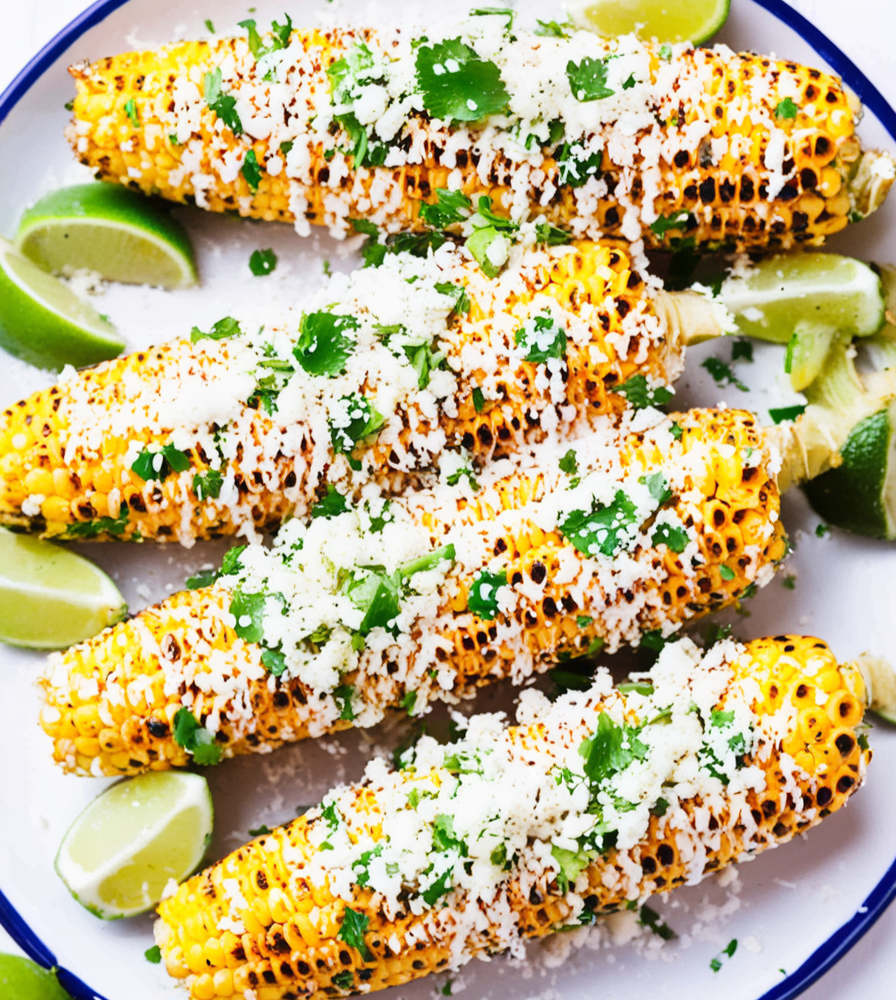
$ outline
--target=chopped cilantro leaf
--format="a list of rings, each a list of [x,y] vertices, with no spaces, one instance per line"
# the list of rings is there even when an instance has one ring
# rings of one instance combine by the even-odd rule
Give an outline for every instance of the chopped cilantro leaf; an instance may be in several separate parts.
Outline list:
[[[203,80],[204,99],[210,108],[236,136],[241,135],[243,131],[241,121],[235,107],[236,101],[232,95],[222,92],[222,72],[219,66],[206,73]]]
[[[510,8],[506,7],[486,7],[470,10],[470,16],[504,16],[508,20],[505,29],[508,33],[512,28],[516,12]]]
[[[379,431],[385,423],[385,419],[363,395],[351,394],[340,399],[345,405],[344,414],[340,415],[338,424],[330,417],[330,434],[332,445],[337,453],[350,454],[359,442]]]
[[[134,128],[139,128],[140,124],[139,116],[134,98],[130,98],[125,104],[124,109]]]
[[[623,548],[637,524],[637,508],[622,490],[617,490],[614,500],[610,505],[605,506],[595,502],[590,511],[574,510],[559,523],[560,530],[579,552],[587,556],[603,555],[612,558]]]
[[[347,315],[338,315],[328,312],[304,313],[300,323],[298,340],[293,354],[301,367],[312,376],[334,377],[345,373],[345,363],[355,348],[355,340],[347,333],[361,326],[355,317]]]
[[[667,524],[660,524],[653,532],[651,541],[654,546],[665,543],[671,552],[678,554],[683,553],[689,541],[689,536],[684,528]]]
[[[199,723],[190,710],[185,707],[180,707],[174,717],[173,735],[176,743],[190,753],[195,763],[204,766],[216,765],[220,760],[222,755],[221,746],[216,742],[213,734]]]
[[[217,580],[218,576],[216,570],[206,569],[198,572],[198,573],[187,578],[186,583],[187,590],[195,590],[211,586]]]
[[[556,246],[566,245],[572,241],[571,235],[565,231],[557,227],[551,225],[546,223],[536,223],[536,241],[537,245]]]
[[[599,150],[595,153],[586,153],[585,148],[579,143],[565,143],[560,149],[555,156],[558,168],[558,182],[560,186],[568,186],[574,188],[584,185],[591,177],[599,175],[602,165],[603,153]]]
[[[449,281],[438,283],[434,286],[439,293],[453,297],[456,301],[453,309],[454,313],[459,315],[469,313],[471,305],[466,289],[463,285],[459,285]]]
[[[492,621],[497,617],[499,610],[497,595],[499,589],[507,584],[506,572],[502,570],[498,573],[482,572],[475,577],[471,585],[468,597],[468,607],[471,612],[486,621]]]
[[[501,78],[499,67],[492,61],[483,59],[459,37],[432,45],[422,45],[417,49],[416,62],[417,85],[422,94],[425,109],[433,118],[447,122],[479,122],[492,115],[501,113],[508,106],[509,94]]]
[[[486,276],[490,278],[496,278],[506,263],[510,247],[510,240],[495,225],[485,225],[475,230],[466,241],[466,246]]]
[[[210,33],[214,34],[215,32],[214,24],[210,18],[206,18],[204,22],[206,28]]]
[[[222,560],[221,568],[219,572],[219,576],[226,576],[238,574],[242,567],[240,557],[247,546],[244,544],[235,546],[229,549]]]
[[[677,422],[673,422],[670,427],[670,432],[674,440],[680,440],[682,436],[683,432],[682,428]]]
[[[388,149],[386,145],[377,141],[371,142],[367,129],[358,120],[354,113],[334,115],[333,121],[343,129],[352,145],[351,155],[353,159],[353,167],[358,168],[364,166],[380,166],[384,164]]]
[[[650,229],[658,238],[663,239],[669,230],[683,230],[691,219],[691,214],[685,210],[681,210],[668,217],[661,216],[650,225]]]
[[[161,481],[171,474],[187,471],[191,465],[189,454],[178,449],[172,444],[167,444],[157,451],[143,449],[130,467],[144,481]]]
[[[647,698],[654,693],[654,687],[652,684],[643,682],[626,682],[617,685],[617,690],[621,693],[625,694],[632,693],[636,693]]]
[[[795,119],[800,109],[798,105],[788,96],[778,103],[775,109],[775,116],[779,118],[788,119]]]
[[[399,703],[399,707],[404,708],[409,716],[413,714],[417,698],[417,691],[414,690],[406,691]]]
[[[634,74],[630,74],[628,78],[624,81],[622,86],[623,90],[633,89],[637,84]]]
[[[277,256],[273,249],[269,248],[263,250],[257,249],[252,252],[249,261],[249,267],[252,274],[256,276],[264,276],[273,272],[277,263]]]
[[[335,517],[347,512],[351,509],[346,497],[337,490],[332,484],[327,484],[327,494],[311,508],[311,519],[322,517],[327,518]]]
[[[474,472],[470,467],[465,466],[459,468],[454,472],[447,476],[446,481],[449,486],[455,486],[460,482],[461,478],[466,477],[470,488],[476,493],[480,488]]]
[[[275,677],[281,676],[285,671],[287,666],[283,652],[279,650],[267,649],[262,653],[261,660],[262,664],[268,673]]]
[[[525,351],[525,360],[535,363],[546,363],[550,358],[559,359],[566,357],[567,335],[565,330],[548,312],[529,319],[515,332],[515,343]]]
[[[160,947],[157,944],[144,951],[144,956],[146,960],[153,964],[160,964],[162,959]]]
[[[476,413],[481,413],[485,406],[485,400],[484,395],[480,387],[477,386],[472,389],[472,399],[474,407]]]
[[[238,636],[248,642],[259,643],[263,640],[263,618],[268,594],[262,593],[248,594],[237,588],[233,593],[229,610],[236,620],[234,630]]]
[[[387,499],[383,504],[379,515],[370,514],[370,525],[371,531],[377,533],[382,532],[386,525],[394,520],[394,515],[391,511],[391,504]]]
[[[665,477],[662,472],[658,472],[640,477],[640,482],[647,486],[651,496],[661,506],[673,498],[673,494]]]
[[[352,704],[352,700],[354,695],[354,689],[353,685],[345,684],[336,687],[333,692],[334,698],[340,708],[340,720],[351,721],[355,719],[356,715]]]
[[[645,905],[641,907],[639,918],[639,924],[650,929],[654,933],[664,940],[672,940],[677,938],[677,934],[665,923],[661,920],[658,913],[648,906]]]
[[[428,571],[436,568],[444,561],[453,562],[456,556],[454,544],[450,544],[440,547],[421,557],[400,566],[397,571],[397,575],[403,580],[407,580],[418,573]]]
[[[70,111],[70,112],[74,110],[74,100],[69,100],[71,101],[65,102],[64,106],[65,110]]]
[[[672,56],[672,50],[670,44],[662,44],[659,50],[659,57],[664,61],[670,61]]]
[[[247,833],[252,837],[256,837],[271,834],[271,829],[267,825],[263,824],[256,828],[250,828]]]
[[[452,984],[451,980],[447,980],[444,985],[440,989],[441,995],[446,996],[452,996]],[[495,864],[494,860],[495,850],[492,853],[492,860]],[[505,850],[506,853],[506,847]]]
[[[768,412],[771,418],[776,425],[786,421],[794,421],[806,410],[806,404],[798,404],[793,406],[778,408],[770,408]]]
[[[228,316],[216,321],[209,332],[203,332],[197,327],[193,327],[191,333],[191,340],[194,344],[203,338],[215,340],[221,340],[236,336],[242,335],[242,330],[238,321],[232,317]]]
[[[573,884],[578,876],[594,859],[596,855],[595,851],[582,850],[575,852],[553,845],[551,853],[559,868],[556,877],[561,893],[567,893],[571,884]]]
[[[736,951],[738,943],[737,939],[732,939],[726,947],[720,954],[711,960],[710,967],[713,972],[718,972],[722,967],[722,961],[723,957],[732,958]]]
[[[817,537],[823,537],[827,535],[830,531],[830,526],[826,524],[820,523],[815,527],[815,533]]]
[[[444,229],[467,218],[472,207],[472,201],[461,191],[451,191],[444,189],[436,189],[437,203],[431,204],[423,203],[420,207],[419,217],[426,224],[437,229]]]
[[[616,387],[613,391],[624,396],[635,409],[639,409],[650,406],[660,406],[670,401],[673,396],[673,391],[664,386],[657,386],[653,387],[649,385],[646,376],[639,374],[631,377],[624,383]]]
[[[335,61],[326,69],[330,81],[333,103],[338,104],[351,103],[358,94],[358,86],[374,79],[372,72],[375,64],[374,56],[367,44],[363,42],[355,45],[347,51],[346,55]]]
[[[561,693],[568,690],[581,691],[588,690],[594,682],[593,669],[593,663],[588,662],[587,655],[568,661],[562,666],[551,669],[549,673],[552,681],[557,685]]]
[[[745,392],[749,390],[734,374],[729,364],[716,357],[708,357],[702,363],[702,367],[708,371],[716,383],[720,385],[734,385],[740,390]]]
[[[240,172],[246,180],[251,192],[254,194],[257,192],[263,174],[254,149],[249,149],[244,159]]]
[[[539,36],[547,37],[566,38],[568,31],[574,31],[574,26],[568,21],[560,23],[555,20],[547,21],[537,20],[537,26],[534,33]]]
[[[644,759],[648,749],[637,737],[637,730],[632,727],[615,723],[606,712],[601,712],[594,735],[583,742],[578,751],[584,762],[584,772],[593,785],[598,785],[626,768],[632,761]]]
[[[796,576],[792,574],[788,574],[782,578],[782,584],[784,588],[793,591],[796,587]]]
[[[742,360],[748,362],[753,362],[753,345],[749,340],[742,338],[734,339],[732,346],[732,362]]]
[[[586,628],[592,624],[593,624],[593,618],[589,616],[580,615],[576,617],[576,623],[578,628]]]
[[[192,489],[198,500],[203,501],[212,498],[217,498],[220,494],[223,483],[223,477],[221,471],[210,468],[193,476]]]
[[[432,372],[438,369],[444,360],[444,356],[441,351],[435,350],[428,344],[404,347],[404,352],[408,360],[418,375],[418,380],[417,384],[419,389],[425,389],[429,384]]]
[[[426,889],[421,894],[424,901],[428,906],[432,906],[443,896],[450,892],[452,887],[451,880],[451,871],[449,870],[444,873]]]
[[[609,63],[607,59],[595,59],[586,56],[579,64],[570,60],[566,67],[566,73],[573,96],[580,102],[589,102],[611,96],[616,92],[607,87],[607,79]]]
[[[561,471],[569,475],[575,475],[578,470],[577,456],[574,449],[569,449],[560,460],[558,464]]]
[[[354,974],[351,970],[347,969],[332,976],[331,983],[339,989],[347,990],[352,988],[354,984]]]
[[[734,579],[736,574],[733,569],[728,566],[723,564],[720,568],[720,574],[722,579],[726,581],[730,581]]]
[[[352,577],[347,585],[346,592],[350,600],[359,610],[364,612],[364,616],[357,630],[360,635],[366,636],[375,628],[388,629],[400,612],[400,589],[401,579],[398,573],[389,575],[384,572],[373,571],[362,577]]]
[[[366,916],[347,907],[344,912],[343,921],[339,931],[338,937],[351,947],[355,948],[360,954],[363,962],[372,962],[374,957],[365,943],[364,936],[370,919]]]

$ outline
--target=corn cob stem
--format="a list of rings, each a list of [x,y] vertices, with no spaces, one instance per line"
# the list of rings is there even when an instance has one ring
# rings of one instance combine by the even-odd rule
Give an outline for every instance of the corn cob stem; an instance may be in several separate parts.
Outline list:
[[[443,748],[424,738],[399,773],[373,763],[363,783],[331,792],[321,808],[262,836],[188,881],[160,905],[156,934],[169,974],[184,981],[193,1000],[213,1000],[253,989],[261,1000],[341,995],[396,985],[516,946],[520,937],[539,937],[705,877],[742,857],[785,843],[843,806],[861,782],[871,755],[859,737],[866,695],[860,671],[852,664],[839,665],[823,641],[784,635],[739,646],[726,641],[704,657],[687,640],[666,649],[640,693],[620,694],[602,674],[589,692],[527,709],[525,723],[498,733],[474,719],[465,741]],[[593,745],[616,734],[622,748],[612,765]],[[653,763],[671,732],[678,740],[675,754]]]
[[[185,707],[215,735],[224,756],[254,751],[347,726],[375,724],[391,706],[420,714],[433,699],[453,699],[506,676],[519,680],[566,657],[638,643],[644,631],[673,632],[687,621],[736,601],[748,588],[767,582],[786,549],[770,452],[752,416],[742,411],[697,411],[662,419],[646,431],[611,428],[569,442],[569,452],[536,451],[520,473],[485,470],[474,487],[465,476],[455,485],[407,493],[386,509],[381,502],[325,517],[290,521],[281,529],[271,561],[259,545],[244,550],[215,587],[177,596],[52,659],[43,686],[47,703],[41,724],[54,741],[54,757],[70,771],[119,774],[186,764],[190,756],[172,735],[174,717]]]
[[[729,244],[742,249],[814,245],[879,206],[894,179],[893,162],[885,154],[862,153],[854,128],[859,114],[838,78],[811,69],[750,54],[675,46],[669,61],[657,45],[599,39],[588,33],[553,40],[517,30],[484,65],[507,69],[507,120],[458,121],[428,105],[409,32],[303,30],[292,33],[287,49],[268,35],[262,44],[272,51],[259,69],[245,38],[176,43],[157,52],[129,53],[72,68],[78,86],[69,136],[78,157],[102,178],[181,202],[262,219],[288,221],[305,233],[310,224],[326,224],[337,236],[349,231],[348,219],[363,215],[393,231],[421,227],[420,209],[440,189],[461,189],[474,202],[487,195],[497,210],[536,214],[579,235],[621,236],[664,247],[686,235],[698,244]],[[418,81],[410,104],[431,112],[430,116],[388,101],[379,121],[369,117],[392,73]],[[568,74],[587,60],[607,61],[614,83],[594,101]],[[516,83],[518,66],[530,66],[532,92],[541,95],[537,116],[528,109],[526,85]],[[563,124],[563,138],[549,135],[548,121]],[[352,59],[372,68],[351,70]]]

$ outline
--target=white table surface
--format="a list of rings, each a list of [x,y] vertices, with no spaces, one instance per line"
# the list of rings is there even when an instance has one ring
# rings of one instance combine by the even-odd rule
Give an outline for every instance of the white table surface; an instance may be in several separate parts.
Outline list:
[[[842,0],[791,0],[792,5],[810,18],[860,65],[892,104],[896,107],[896,75],[893,71],[893,40],[896,35],[896,7],[891,0],[856,0],[851,4]],[[894,905],[839,964],[803,995],[804,1000],[888,1000],[896,995],[896,913]],[[0,34],[0,89],[4,88],[32,54],[89,4],[82,0],[2,0],[2,30]],[[0,951],[17,951],[16,947],[0,927]],[[214,0],[207,0],[208,12],[214,13]],[[22,150],[23,168],[27,169],[27,151]],[[17,1000],[3,996],[0,1000]]]

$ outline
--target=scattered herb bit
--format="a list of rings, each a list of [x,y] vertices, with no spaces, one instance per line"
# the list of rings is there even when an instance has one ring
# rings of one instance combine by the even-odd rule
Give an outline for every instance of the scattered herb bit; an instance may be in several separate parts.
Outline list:
[[[451,878],[451,869],[445,872],[425,890],[421,894],[424,901],[428,906],[432,907],[440,898],[448,893],[452,889]]]
[[[754,361],[753,354],[753,345],[749,340],[742,338],[734,339],[732,346],[732,362],[742,360],[748,362]]]
[[[124,109],[133,126],[138,129],[140,125],[140,121],[138,112],[134,98],[130,98],[125,104]]]
[[[235,318],[229,316],[217,321],[208,332],[203,332],[197,327],[193,327],[191,333],[191,340],[194,344],[203,338],[215,340],[221,340],[236,336],[242,335],[242,330],[239,323]]]
[[[669,550],[677,554],[681,554],[685,549],[689,541],[689,537],[687,532],[684,528],[661,523],[654,531],[651,540],[654,547],[662,543],[666,544]]]
[[[153,964],[160,964],[162,959],[160,947],[157,944],[144,951],[144,956],[146,960]]]
[[[747,386],[740,381],[734,374],[729,364],[716,357],[709,357],[702,362],[702,367],[707,370],[717,384],[724,386],[733,385],[740,390],[745,392],[749,391]]]
[[[670,432],[674,440],[680,440],[682,436],[683,431],[681,426],[677,422],[673,422],[670,427]]]
[[[649,748],[637,738],[637,731],[634,727],[616,724],[605,711],[599,715],[597,728],[593,736],[583,741],[579,749],[579,754],[584,760],[584,772],[593,785],[598,785],[626,768],[632,761],[644,759]]]
[[[424,108],[434,118],[446,122],[479,122],[491,115],[501,113],[508,105],[509,95],[500,75],[499,67],[492,61],[483,59],[459,37],[432,45],[422,45],[417,49],[416,64],[417,83],[423,97]]]
[[[825,537],[830,531],[830,526],[823,523],[819,523],[815,529],[815,533],[817,537]]]
[[[447,980],[444,985],[440,989],[441,995],[446,996],[452,996],[452,984],[451,980]],[[501,845],[502,847],[505,845]],[[506,847],[505,852],[506,854]]]
[[[784,119],[795,119],[800,109],[798,105],[788,96],[778,103],[775,109],[775,116]]]
[[[567,63],[566,73],[573,96],[580,102],[589,102],[611,96],[616,92],[607,87],[607,80],[609,63],[608,59],[595,59],[586,56],[579,64],[571,60]]]
[[[496,278],[508,260],[511,244],[510,238],[493,225],[486,225],[477,228],[467,240],[465,245],[486,276],[490,278]]]
[[[444,189],[436,189],[437,202],[432,204],[424,203],[420,206],[419,218],[425,223],[437,229],[443,229],[454,224],[461,222],[469,216],[472,206],[471,199],[461,191],[451,191]]]
[[[613,391],[624,396],[636,410],[650,406],[660,406],[669,402],[675,393],[666,386],[649,386],[646,376],[640,374],[633,376],[620,386],[616,387]]]
[[[229,609],[235,620],[234,630],[239,637],[250,643],[260,643],[263,638],[263,619],[267,597],[265,593],[247,594],[238,588],[233,593]]]
[[[294,145],[294,140],[289,140],[280,143],[279,150],[280,154],[285,157],[289,154],[292,149]]]
[[[733,627],[729,624],[721,624],[711,623],[706,628],[704,634],[706,645],[710,647],[730,637]]]
[[[713,972],[718,972],[722,967],[724,957],[732,958],[737,949],[737,939],[732,939],[726,947],[710,963],[710,967]]]
[[[633,89],[637,84],[634,74],[630,74],[628,78],[624,81],[622,86],[623,90]]]
[[[572,851],[553,845],[551,853],[559,868],[556,878],[560,892],[565,894],[569,891],[570,885],[574,883],[581,871],[588,866],[595,856],[595,852],[587,850]]]
[[[692,218],[691,213],[685,210],[681,210],[667,217],[661,216],[650,225],[650,229],[658,238],[663,239],[670,230],[684,230]]]
[[[130,467],[143,481],[163,481],[169,474],[187,471],[191,465],[189,455],[185,452],[178,449],[172,444],[167,444],[157,451],[143,449]]]
[[[782,578],[782,584],[784,588],[793,591],[796,587],[796,576],[792,574],[788,574]]]
[[[647,928],[664,940],[672,940],[677,938],[677,934],[665,923],[661,919],[658,913],[648,906],[644,904],[641,908],[639,916],[639,924]]]
[[[508,32],[512,29],[514,20],[517,12],[507,7],[486,7],[475,9],[470,11],[470,16],[504,16],[508,20],[504,30]]]
[[[564,38],[568,37],[567,32],[575,29],[570,21],[560,23],[555,20],[547,21],[537,20],[537,26],[534,33],[539,36],[548,37]]]
[[[206,73],[203,80],[203,89],[205,101],[212,110],[236,136],[241,135],[243,131],[241,121],[235,107],[236,101],[232,95],[222,91],[222,72],[219,66],[214,69]]]
[[[350,153],[355,168],[366,166],[383,166],[389,148],[384,144],[376,141],[371,142],[366,127],[361,124],[354,113],[350,112],[333,116],[333,121],[343,129],[352,145]]]
[[[672,56],[672,50],[670,44],[663,44],[660,48],[658,53],[660,58],[665,61],[670,61]]]
[[[669,807],[669,803],[664,798],[658,798],[655,804],[651,810],[651,814],[660,817],[665,815]]]
[[[354,973],[350,970],[346,969],[334,975],[331,980],[332,984],[338,988],[346,990],[351,989],[354,984]]]
[[[380,430],[386,422],[384,418],[363,395],[352,394],[341,398],[340,402],[345,403],[345,414],[340,416],[340,421],[337,425],[330,418],[330,432],[331,442],[336,452],[350,455],[357,444]]]
[[[587,153],[584,147],[579,143],[565,143],[555,155],[558,168],[558,184],[574,188],[582,186],[592,177],[599,175],[602,167],[603,153],[599,150],[595,153]]]
[[[281,25],[276,21],[272,21],[272,31],[266,43],[259,34],[255,19],[249,19],[239,22],[239,26],[247,30],[249,47],[255,61],[268,54],[286,47],[292,30],[292,23],[289,15],[285,15],[285,23]],[[270,71],[264,75],[264,79],[268,80],[272,79]],[[254,6],[249,12],[255,11]]]
[[[576,617],[576,623],[578,628],[586,628],[592,624],[593,624],[593,618],[590,616],[581,615]]]
[[[628,536],[637,523],[637,508],[622,490],[617,490],[613,503],[605,506],[595,502],[590,511],[573,511],[559,523],[560,530],[579,552],[587,556],[603,555],[612,558],[623,548]]]
[[[507,584],[506,572],[502,570],[495,574],[484,571],[478,574],[473,580],[468,597],[468,607],[471,612],[485,621],[493,621],[499,613],[499,607],[497,598],[498,590]]]
[[[345,496],[339,492],[335,486],[327,484],[327,494],[311,508],[311,519],[322,517],[328,518],[338,516],[349,511],[350,506]]]
[[[356,715],[353,708],[352,701],[354,694],[354,689],[353,685],[345,684],[336,687],[333,693],[334,699],[340,708],[340,720],[351,721],[355,719]]]
[[[252,194],[257,192],[263,174],[254,149],[250,149],[245,156],[240,172],[246,180]]]
[[[214,34],[215,32],[214,24],[210,18],[206,18],[204,22],[206,28],[210,33]]]
[[[794,421],[806,410],[806,404],[797,404],[792,406],[777,408],[770,408],[769,413],[770,417],[776,425],[786,421]]]
[[[561,459],[558,464],[561,471],[569,475],[575,475],[578,471],[577,455],[574,449],[569,449]]]
[[[674,495],[663,473],[659,472],[640,477],[639,482],[647,486],[651,496],[659,506],[666,504]]]
[[[466,477],[470,488],[476,493],[480,488],[473,469],[467,466],[463,466],[458,469],[447,477],[446,481],[449,486],[454,486],[458,485],[462,477]]]
[[[65,110],[70,111],[70,112],[74,110],[74,99],[69,101],[65,102],[64,106]]]
[[[485,406],[485,400],[484,395],[480,387],[477,386],[472,389],[472,399],[474,407],[476,413],[481,413]]]
[[[221,746],[216,742],[213,734],[199,723],[190,710],[182,706],[175,715],[174,722],[173,735],[176,743],[191,754],[195,763],[202,766],[210,766],[219,763],[222,755]]]
[[[267,825],[263,824],[256,828],[250,828],[248,831],[248,835],[252,837],[256,837],[265,835],[269,835],[272,831]]]
[[[525,350],[525,360],[535,363],[545,363],[551,358],[560,359],[565,357],[567,348],[567,335],[565,330],[548,312],[529,319],[515,332],[515,344]]]
[[[262,664],[268,673],[275,677],[280,677],[286,671],[287,667],[285,656],[281,650],[267,649],[262,653],[261,660]]]
[[[355,342],[348,332],[359,328],[360,324],[355,317],[348,315],[338,315],[328,312],[305,313],[300,322],[298,342],[292,352],[301,367],[310,375],[333,377],[344,374],[346,361],[355,348]]]
[[[273,249],[268,248],[263,250],[256,249],[250,256],[249,267],[253,275],[258,276],[262,276],[267,275],[273,272],[277,264],[277,257]]]
[[[210,586],[218,579],[218,574],[213,568],[200,571],[196,574],[187,578],[185,587],[189,590],[196,590]]]
[[[724,564],[720,568],[720,575],[723,580],[728,581],[735,579],[735,571],[728,566]]]
[[[350,908],[346,908],[338,937],[357,950],[364,962],[372,962],[374,957],[367,946],[364,937],[369,921],[367,916],[355,911]]]
[[[571,242],[572,238],[570,234],[559,228],[551,225],[545,222],[536,224],[536,241],[537,245],[556,246],[566,245]]]
[[[399,707],[404,708],[409,716],[413,714],[417,698],[417,690],[408,690],[399,702]]]
[[[593,663],[589,663],[586,656],[568,660],[562,666],[554,668],[549,671],[551,679],[559,689],[560,693],[570,690],[579,691],[584,691],[589,689],[593,683]]]
[[[471,305],[466,289],[463,285],[459,285],[449,281],[435,284],[436,291],[444,295],[452,296],[455,300],[454,313],[459,315],[469,313]]]
[[[223,475],[219,470],[210,468],[205,471],[194,475],[192,486],[193,491],[199,501],[210,499],[218,498],[223,484]]]

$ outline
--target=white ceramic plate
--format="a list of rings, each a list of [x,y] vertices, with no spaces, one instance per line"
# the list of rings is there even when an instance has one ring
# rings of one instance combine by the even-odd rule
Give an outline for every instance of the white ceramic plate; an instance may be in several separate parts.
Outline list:
[[[788,1000],[802,992],[860,937],[896,893],[896,865],[890,832],[896,824],[896,803],[888,779],[896,765],[896,733],[879,726],[872,735],[876,756],[868,785],[848,808],[805,838],[741,868],[655,904],[680,937],[667,945],[647,936],[626,941],[630,927],[610,923],[530,945],[527,959],[472,963],[453,979],[453,992],[468,996],[578,1000],[652,996],[666,1000],[709,1000],[723,991],[729,1000]],[[0,921],[34,959],[63,967],[63,980],[77,1000],[173,1000],[181,993],[159,968],[146,963],[142,952],[151,945],[150,917],[102,924],[72,901],[53,871],[53,856],[69,823],[109,782],[63,776],[50,764],[48,742],[36,725],[38,702],[33,683],[41,657],[4,648],[0,657]],[[203,287],[179,293],[110,287],[98,302],[135,348],[166,339],[232,312],[252,312],[262,323],[323,281],[323,260],[345,270],[356,263],[349,248],[318,235],[302,241],[291,230],[183,211],[197,247]],[[39,55],[0,98],[0,232],[11,236],[23,207],[51,188],[84,179],[62,137],[72,87],[64,68],[73,61],[203,33],[203,13],[186,14],[174,0],[104,0],[88,10]],[[813,531],[818,521],[798,493],[785,500],[785,518],[797,547],[785,572],[796,576],[795,590],[782,587],[783,574],[749,603],[750,618],[731,617],[737,635],[746,638],[785,631],[819,632],[844,659],[869,649],[895,660],[893,577],[896,555],[890,547],[836,533],[820,540]],[[399,722],[283,749],[268,757],[240,758],[208,771],[217,812],[214,858],[247,840],[249,827],[286,821],[338,781],[357,779],[371,753],[387,752],[407,734]],[[860,132],[868,146],[896,144],[896,115],[843,53],[779,0],[737,0],[721,41],[832,68],[864,97],[868,111]],[[89,554],[114,574],[134,611],[180,586],[186,574],[219,557],[223,546],[198,546],[192,550],[112,545],[90,547]],[[750,394],[716,388],[699,366],[708,350],[729,356],[727,345],[692,352],[677,404],[729,402],[758,409],[781,403],[781,349],[757,347],[754,365],[740,364],[738,374],[753,388]],[[871,260],[896,261],[896,199],[830,246]],[[0,402],[4,406],[48,382],[47,376],[2,355]],[[296,23],[352,14],[363,22],[366,3],[307,0],[290,11]],[[253,248],[275,247],[281,262],[273,276],[254,279],[246,266]],[[245,16],[246,7],[232,0],[209,4],[219,31]],[[439,994],[445,975],[384,994],[422,1000]],[[513,708],[513,690],[505,685],[476,699],[477,709]],[[561,15],[550,3],[521,1],[524,20]],[[282,1],[255,0],[260,24],[282,13]],[[714,974],[709,963],[734,938],[740,943],[736,955]],[[406,13],[409,5],[393,0],[379,8]]]

